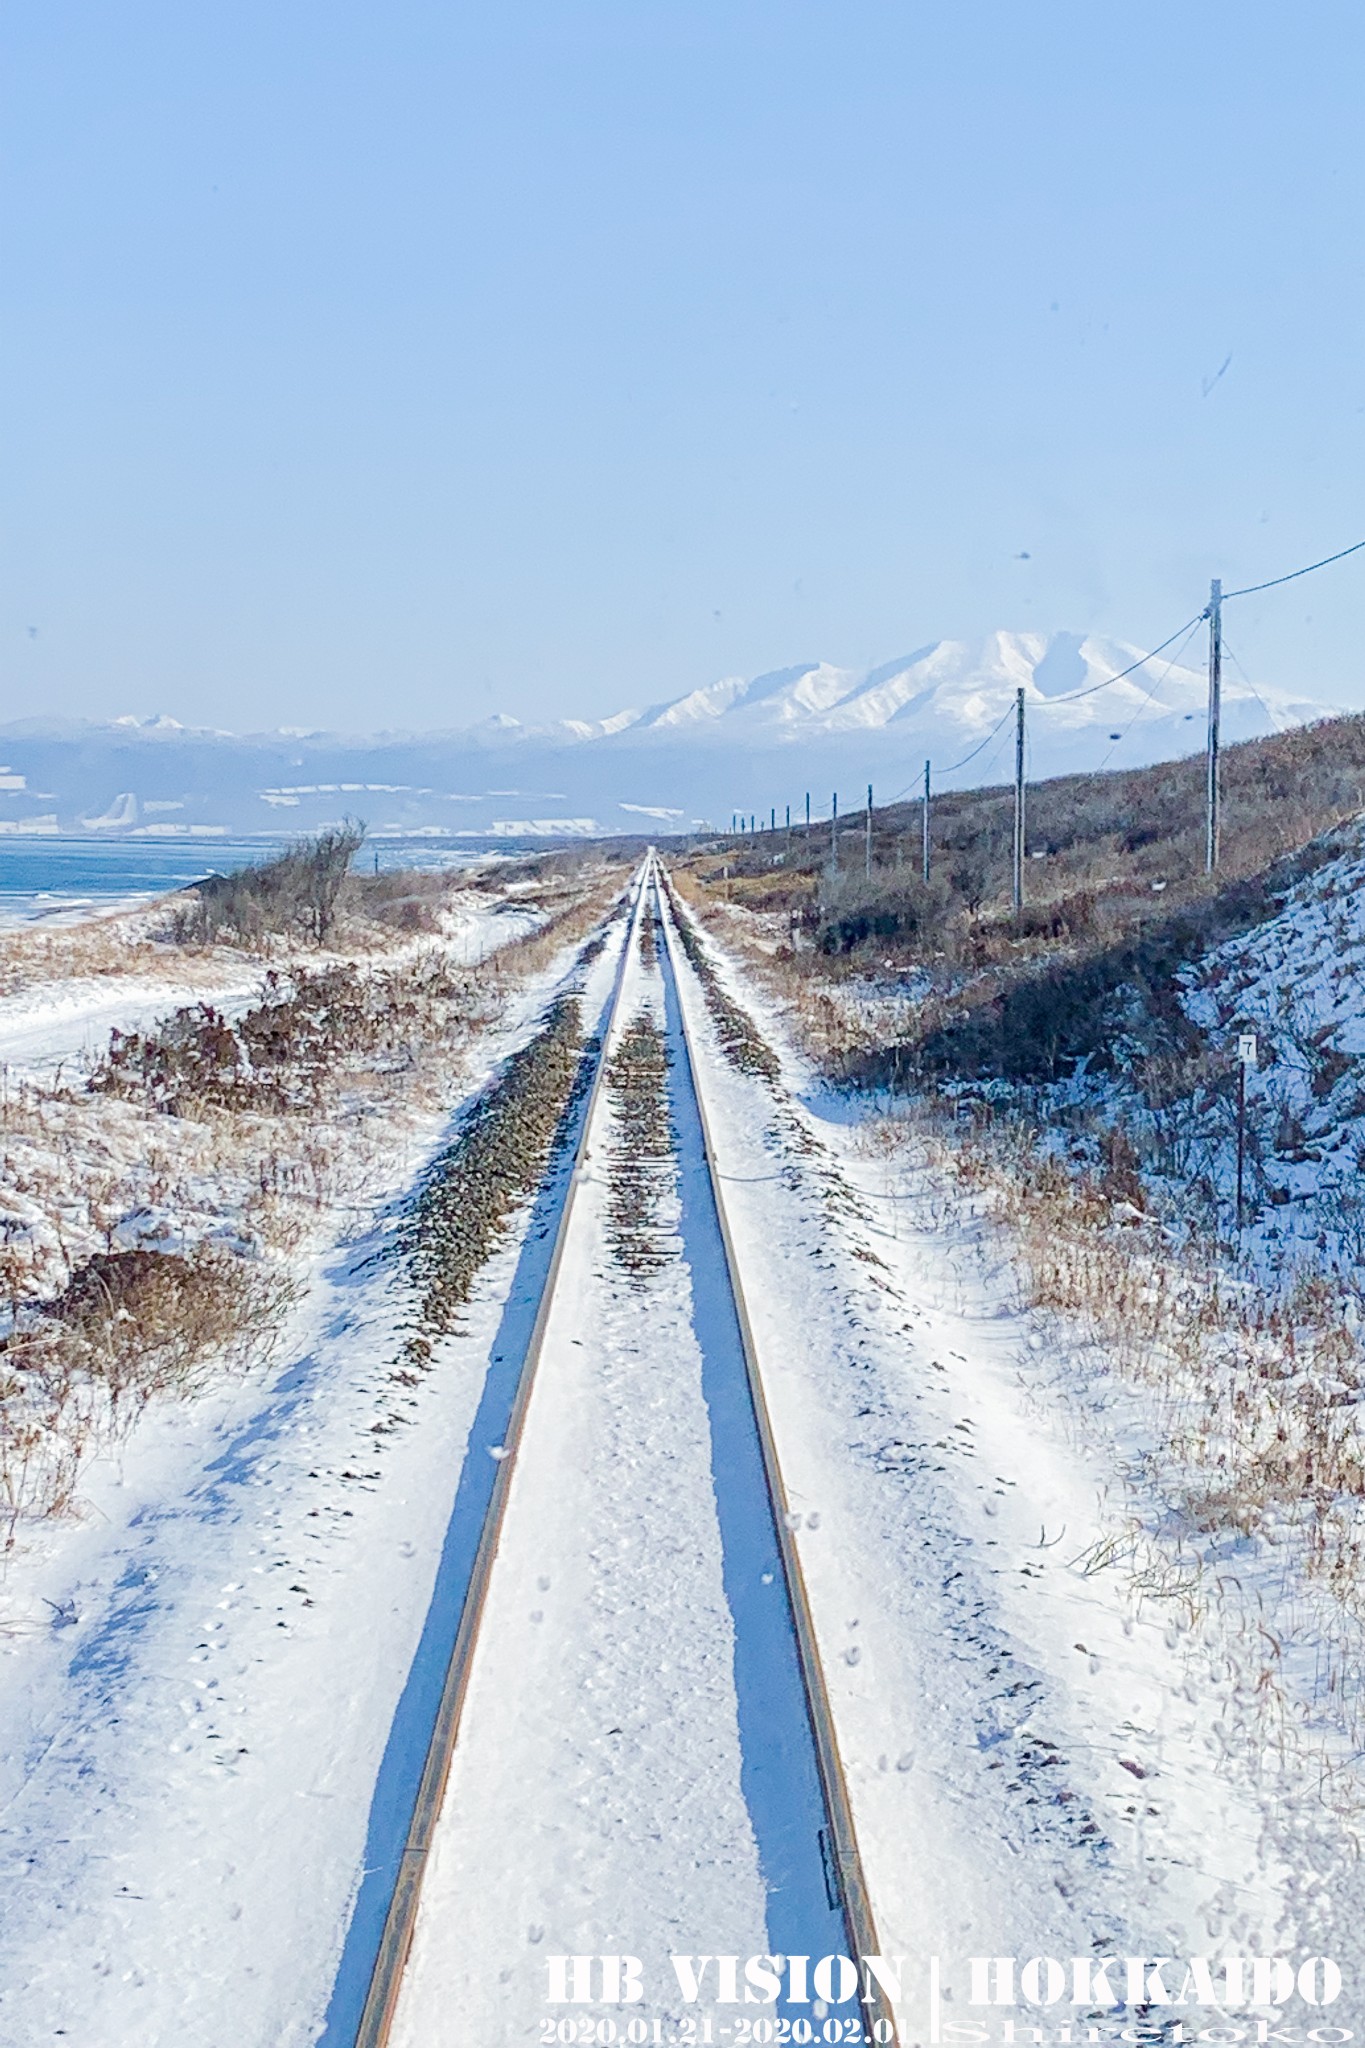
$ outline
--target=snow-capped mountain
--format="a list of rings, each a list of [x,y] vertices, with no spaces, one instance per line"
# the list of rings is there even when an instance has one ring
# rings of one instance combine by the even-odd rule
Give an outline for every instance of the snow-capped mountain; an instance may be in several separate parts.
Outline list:
[[[460,731],[358,737],[292,729],[247,736],[187,728],[166,717],[101,724],[24,721],[0,729],[0,830],[207,836],[304,830],[349,812],[364,817],[374,831],[484,837],[685,829],[696,820],[727,824],[733,812],[802,811],[808,789],[816,812],[827,811],[832,792],[859,803],[870,781],[880,803],[920,783],[926,757],[933,762],[936,786],[969,787],[1011,773],[1015,693],[1025,690],[1030,775],[1133,766],[1194,751],[1203,744],[1207,685],[1198,633],[1179,662],[1115,641],[1077,635],[1000,632],[977,642],[939,641],[865,672],[814,661],[749,678],[725,677],[674,699],[588,721],[570,717],[534,727],[503,713]],[[1224,732],[1227,743],[1331,714],[1337,707],[1263,687],[1224,670]]]

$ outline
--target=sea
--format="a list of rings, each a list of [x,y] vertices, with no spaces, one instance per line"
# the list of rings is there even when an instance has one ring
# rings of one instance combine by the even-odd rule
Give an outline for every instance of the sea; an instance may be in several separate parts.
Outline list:
[[[142,840],[81,837],[0,835],[0,928],[44,923],[65,925],[138,904],[189,885],[207,876],[274,858],[281,850],[280,839]],[[427,839],[387,838],[366,843],[357,858],[357,866],[436,868],[469,865],[484,849],[466,844],[456,847]]]

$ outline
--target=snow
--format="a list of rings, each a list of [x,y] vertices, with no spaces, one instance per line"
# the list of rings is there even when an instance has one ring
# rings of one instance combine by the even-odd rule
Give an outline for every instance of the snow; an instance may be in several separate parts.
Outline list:
[[[1249,1617],[1271,1568],[1250,1545],[1223,1560],[1250,1588],[1245,1605],[1144,1593],[1128,1567],[1136,1530],[1159,1529],[1161,1500],[1146,1458],[1158,1424],[1150,1391],[1112,1377],[1080,1328],[1021,1307],[1008,1232],[905,1140],[880,1145],[862,1107],[819,1089],[766,1004],[719,953],[720,972],[783,1056],[775,1089],[724,1064],[693,973],[678,962],[678,999],[688,1015],[884,1955],[906,1957],[905,2039],[923,2040],[930,1956],[960,2001],[965,1957],[1329,1953],[1359,1972],[1365,1897],[1347,1828],[1289,1735],[1266,1755]],[[433,1111],[376,1130],[383,1183],[298,1268],[310,1286],[273,1369],[143,1417],[132,1437],[87,1468],[79,1520],[47,1530],[6,1573],[0,1619],[0,1868],[10,1880],[0,1938],[0,2045],[19,2048],[60,2035],[109,2048],[177,2040],[236,2048],[344,2048],[454,1625],[474,1499],[500,1451],[510,1366],[536,1301],[553,1202],[526,1217],[487,1267],[465,1325],[415,1387],[392,1377],[407,1303],[377,1251],[396,1203],[449,1125]],[[778,1806],[756,1795],[744,1601],[764,1596],[735,1575],[746,1551],[711,1338],[717,1268],[698,1225],[696,1145],[675,1095],[680,1165],[661,1212],[666,1261],[642,1292],[611,1260],[606,1240],[612,1113],[602,1098],[525,1432],[394,2043],[540,2040],[549,1954],[631,1952],[645,1961],[651,2017],[679,2018],[668,1952],[761,1954],[773,1949],[785,1902],[766,1890]],[[1291,971],[1311,1017],[1347,1026],[1349,980],[1333,983],[1358,850],[1237,953],[1240,1005]],[[517,997],[472,1056],[469,1088],[529,1030],[563,963]],[[668,1018],[659,977],[631,951],[620,1009]],[[1,1027],[37,1062],[82,1026],[76,1001],[36,1043],[19,1008]],[[593,966],[587,1008],[600,1011],[616,968],[611,948]]]
[[[167,944],[160,972],[68,976],[38,981],[0,998],[0,1071],[17,1080],[53,1081],[60,1069],[78,1069],[107,1048],[110,1031],[145,1030],[178,1006],[208,1000],[234,1018],[257,997],[263,971],[262,963],[229,952],[206,959],[195,953],[177,958],[176,948]],[[443,915],[445,941],[461,964],[473,964],[534,926],[535,912],[499,900],[458,900]],[[431,943],[427,936],[394,948],[382,957],[393,963]],[[309,965],[322,964],[338,956],[329,953],[309,955]]]
[[[488,1617],[489,1652],[479,1663],[450,1791],[451,1821],[429,1874],[418,1941],[394,2039],[409,2048],[430,2041],[442,2014],[458,2011],[472,2038],[533,2041],[545,2010],[544,1954],[625,1951],[645,1958],[654,1982],[666,1981],[668,1952],[699,1947],[749,1955],[767,1948],[757,1854],[740,1790],[741,1763],[731,1669],[734,1651],[709,1484],[699,1366],[678,1291],[645,1314],[638,1303],[604,1299],[604,1284],[590,1276],[565,1288],[563,1326],[595,1331],[592,1351],[565,1334],[547,1351],[545,1393],[523,1451],[518,1486],[542,1505],[513,1524]],[[654,1390],[642,1396],[638,1375],[647,1368]],[[693,1369],[686,1377],[668,1370],[679,1357]],[[514,1728],[507,1727],[508,1701],[520,1702]]]
[[[148,1409],[130,1438],[85,1466],[77,1520],[45,1527],[6,1571],[0,1612],[0,1865],[9,1881],[0,1942],[0,2042],[18,2048],[59,2035],[115,2048],[172,2040],[282,2048],[315,2040],[329,1999],[366,1844],[371,1797],[411,1679],[440,1560],[442,1537],[479,1397],[480,1374],[517,1261],[514,1241],[494,1259],[464,1335],[439,1349],[436,1370],[413,1388],[393,1377],[408,1303],[375,1253],[387,1242],[389,1210],[445,1134],[444,1114],[380,1120],[370,1139],[383,1176],[357,1222],[337,1207],[331,1248],[301,1255],[296,1275],[309,1288],[271,1372],[219,1387],[183,1406]],[[521,996],[480,1045],[470,1086],[529,1029],[553,975]]]
[[[470,2039],[535,2042],[546,2011],[546,1954],[623,1951],[640,1956],[654,1985],[669,1981],[668,1952],[702,1948],[749,1955],[767,1947],[757,1847],[744,1800],[731,1616],[712,1488],[710,1431],[686,1268],[676,1256],[642,1295],[611,1262],[605,1239],[610,1108],[599,1105],[516,1471],[461,1734],[394,2030],[395,2048],[425,2048],[455,2011]],[[659,1007],[658,980],[633,955],[627,967],[619,1018]],[[676,1194],[666,1219],[671,1236],[680,1222]]]
[[[607,831],[622,799],[692,818],[797,806],[803,790],[862,792],[870,778],[887,795],[917,782],[927,756],[940,771],[969,751],[1013,706],[1015,691],[1024,687],[1030,708],[1030,773],[1034,778],[1083,768],[1132,767],[1189,753],[1200,744],[1206,689],[1197,627],[1186,643],[1144,663],[1142,648],[1126,640],[1071,632],[994,631],[971,640],[941,639],[865,669],[810,659],[748,677],[726,675],[639,710],[525,726],[503,712],[465,732],[352,736],[324,732],[243,736],[60,723],[6,727],[4,753],[31,789],[0,793],[0,826],[27,821],[39,798],[67,830],[83,819],[103,834],[132,832],[148,809],[179,805],[177,824],[252,832],[277,804],[302,831],[318,827],[342,790],[388,792],[384,831],[449,830],[453,802],[468,833],[563,837]],[[1224,737],[1227,743],[1331,714],[1293,679],[1243,678],[1230,665],[1223,682]],[[496,762],[498,781],[560,796],[538,798],[540,815],[509,820],[485,777]],[[990,752],[974,761],[968,781],[980,784],[999,769]],[[1135,673],[1109,688],[1091,690],[1137,663]]]
[[[1359,1208],[1359,1159],[1365,1143],[1365,1097],[1360,1086],[1365,1040],[1365,855],[1359,822],[1346,829],[1344,850],[1288,891],[1278,912],[1210,953],[1186,977],[1184,1008],[1230,1063],[1239,1033],[1256,1032],[1259,1058],[1246,1083],[1256,1189],[1273,1187],[1280,1198],[1271,1209],[1256,1201],[1259,1262],[1284,1266],[1292,1246],[1342,1254],[1358,1242],[1352,1231]],[[1231,1180],[1231,1145],[1225,1117],[1211,1144],[1225,1189]],[[1272,1259],[1270,1232],[1283,1241]],[[1277,1136],[1290,1117],[1298,1130]]]
[[[898,1153],[889,1169],[865,1149],[862,1119],[816,1089],[792,1054],[787,1079],[807,1100],[774,1098],[714,1060],[704,1072],[727,1199],[789,1490],[805,1521],[798,1535],[884,1951],[918,1958],[913,2015],[922,2024],[925,1956],[1133,1953],[1279,1952],[1325,1939],[1306,1870],[1332,1869],[1329,1953],[1352,1955],[1360,1884],[1347,1828],[1323,1808],[1315,1762],[1285,1749],[1268,1770],[1242,1616],[1203,1602],[1197,1629],[1176,1602],[1139,1598],[1124,1566],[1133,1517],[1160,1507],[1141,1498],[1141,1451],[1157,1419],[1136,1393],[1106,1382],[1076,1330],[1019,1309],[1003,1230],[946,1192],[929,1165]],[[701,1033],[709,1030],[695,989],[683,993]]]

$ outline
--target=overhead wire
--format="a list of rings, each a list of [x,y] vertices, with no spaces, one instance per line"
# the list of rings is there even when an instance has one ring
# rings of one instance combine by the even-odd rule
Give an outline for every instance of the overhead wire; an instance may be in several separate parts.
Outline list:
[[[1006,709],[990,732],[957,762],[950,767],[933,771],[936,777],[945,777],[951,775],[977,757],[986,746],[994,739],[1015,709],[1011,703]],[[918,788],[918,782],[907,785],[888,801],[892,804],[898,802],[913,790]]]
[[[1224,635],[1222,639],[1222,651],[1236,669],[1265,713],[1273,731],[1278,732],[1285,729],[1277,720],[1274,713],[1264,699]]]
[[[1147,686],[1142,704],[1099,764],[1102,769],[1112,755],[1114,745],[1121,743],[1155,700],[1155,694],[1178,661],[1196,627],[1209,617],[1210,607],[1205,607],[1158,645],[1125,668],[1085,688],[1054,697],[1040,697],[1032,708],[1045,711],[1057,705],[1085,699],[1136,673],[1180,640],[1181,644],[1155,682]],[[1303,567],[1257,584],[1222,593],[1223,603],[1288,583],[1365,550],[1365,539]],[[946,779],[971,763],[991,744],[1016,709],[1011,703],[989,733],[954,764],[933,771],[936,780]],[[1224,637],[1223,647],[1274,728],[1279,729],[1274,715]],[[899,802],[918,786],[914,782],[898,792],[889,802]]]
[[[1154,660],[1182,636],[1188,636],[1208,613],[1201,611],[1155,647],[1125,668],[1084,689],[1059,696],[1038,699],[1034,709],[1045,710],[1055,705],[1085,698],[1126,678]],[[1015,712],[1015,704],[1008,704],[993,729],[960,759],[946,768],[935,768],[933,772],[936,782],[945,779],[971,763],[992,741]],[[889,800],[895,804],[918,785],[911,783]],[[1168,662],[1166,674],[1172,664]]]
[[[1145,713],[1155,701],[1157,692],[1184,653],[1189,641],[1203,619],[1202,615],[1192,621],[1180,645],[1168,659],[1160,676],[1147,688],[1145,697],[1122,732],[1112,738],[1110,747],[1102,759],[1096,772],[1102,772],[1112,755],[1115,746],[1122,744]]]
[[[1156,647],[1140,657],[1126,668],[1086,688],[1058,696],[1043,698],[1038,708],[1049,708],[1054,705],[1079,700],[1094,694],[1131,675],[1161,654],[1177,640],[1194,628],[1206,615],[1206,610],[1201,610]]]
[[[967,765],[987,747],[1014,714],[1015,706],[1010,704],[990,732],[960,760],[949,767],[936,771],[940,777],[947,777]]]
[[[1365,549],[1365,539],[1351,546],[1287,574],[1261,583],[1222,594],[1224,602],[1269,589],[1299,578]]]

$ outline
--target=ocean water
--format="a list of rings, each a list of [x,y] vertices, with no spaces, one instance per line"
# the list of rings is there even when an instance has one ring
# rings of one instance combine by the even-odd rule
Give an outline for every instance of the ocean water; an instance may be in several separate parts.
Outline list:
[[[42,922],[67,924],[151,899],[190,884],[209,874],[272,858],[282,849],[279,838],[199,841],[129,840],[0,835],[0,927]],[[459,866],[478,858],[478,850],[467,845],[457,848],[425,840],[386,839],[363,847],[357,864],[367,868],[377,859],[380,868]]]

